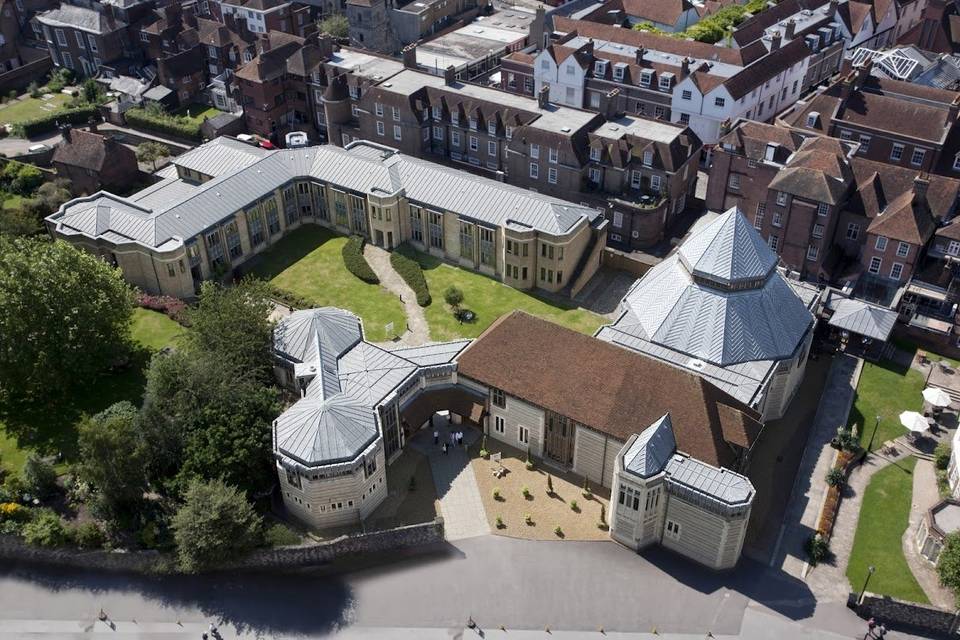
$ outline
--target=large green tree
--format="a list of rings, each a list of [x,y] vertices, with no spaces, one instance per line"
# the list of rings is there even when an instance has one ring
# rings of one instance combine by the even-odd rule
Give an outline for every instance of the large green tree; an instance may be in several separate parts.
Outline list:
[[[318,28],[321,33],[326,33],[336,38],[346,38],[349,34],[349,23],[347,17],[342,14],[331,14],[318,22]]]
[[[947,535],[945,543],[938,558],[937,569],[941,584],[953,591],[959,604],[960,602],[960,533],[954,532]]]
[[[262,281],[246,280],[235,286],[227,288],[211,282],[205,282],[202,286],[198,305],[189,314],[191,329],[188,336],[195,351],[211,356],[224,368],[243,374],[248,374],[265,381],[269,380],[272,364],[272,336],[273,324],[269,319],[271,306],[266,287]]]
[[[133,512],[141,502],[147,485],[144,467],[145,454],[138,422],[138,410],[130,402],[120,402],[93,416],[84,418],[78,425],[78,442],[80,457],[78,476],[96,490],[96,503],[102,516],[112,519]]]
[[[179,563],[182,569],[192,572],[215,566],[256,546],[262,540],[262,520],[242,493],[235,488],[218,480],[208,481],[193,481],[186,490],[183,505],[173,517],[172,524]]]
[[[0,237],[0,386],[0,394],[10,399],[40,398],[48,402],[71,389],[87,383],[127,353],[130,340],[130,323],[133,307],[133,294],[117,270],[98,258],[62,242],[49,242],[36,239]]]

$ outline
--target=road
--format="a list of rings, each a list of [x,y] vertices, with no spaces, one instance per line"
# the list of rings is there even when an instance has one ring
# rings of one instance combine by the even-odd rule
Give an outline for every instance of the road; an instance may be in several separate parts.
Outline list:
[[[0,637],[88,637],[109,632],[112,638],[197,637],[211,619],[219,621],[225,637],[323,637],[334,632],[346,638],[449,638],[461,634],[469,616],[487,630],[486,637],[498,637],[500,624],[508,630],[530,630],[530,636],[545,637],[544,629],[574,631],[568,637],[587,637],[602,628],[608,633],[627,632],[638,639],[651,632],[751,639],[770,638],[771,629],[778,628],[777,638],[853,638],[863,624],[840,603],[817,604],[804,583],[747,560],[734,573],[714,574],[660,550],[641,557],[611,542],[533,542],[486,535],[444,546],[425,554],[409,555],[370,567],[308,569],[284,575],[253,574],[192,577],[149,577],[18,566],[0,568]],[[117,624],[113,632],[95,619],[101,606]],[[905,636],[890,634],[889,640]]]

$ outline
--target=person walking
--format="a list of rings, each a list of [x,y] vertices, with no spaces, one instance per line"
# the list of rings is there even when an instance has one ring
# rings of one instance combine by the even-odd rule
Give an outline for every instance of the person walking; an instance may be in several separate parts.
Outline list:
[[[866,640],[869,638],[875,638],[874,631],[876,627],[876,621],[872,616],[867,622],[867,632],[864,636],[864,640]]]
[[[877,632],[878,638],[882,639],[885,638],[887,631],[885,625],[881,623],[878,627]]]
[[[439,432],[435,429],[433,433],[434,445],[436,446],[440,445],[439,444]]]
[[[442,448],[444,454],[446,455],[448,452],[448,444],[445,442],[444,441]]]
[[[458,445],[463,448],[464,436],[464,435],[462,431],[458,431],[457,434]]]

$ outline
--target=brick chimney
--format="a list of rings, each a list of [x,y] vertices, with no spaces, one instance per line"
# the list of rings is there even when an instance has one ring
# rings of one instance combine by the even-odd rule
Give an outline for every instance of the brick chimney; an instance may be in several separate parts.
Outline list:
[[[645,47],[641,46],[636,49],[636,57],[635,61],[637,65],[642,65],[644,57],[646,51]]]
[[[914,201],[918,203],[922,202],[925,206],[927,202],[927,192],[929,185],[929,180],[923,177],[923,174],[919,174],[915,177],[913,186],[914,196]]]
[[[601,94],[599,111],[606,119],[615,119],[619,114],[617,108],[620,91],[617,87],[607,93]]]
[[[417,67],[416,53],[417,47],[417,43],[411,43],[403,48],[401,51],[403,64],[405,68],[412,69],[416,69]]]
[[[781,47],[782,37],[781,32],[777,31],[772,34],[771,39],[770,51],[772,52],[777,50]]]
[[[543,110],[549,106],[549,95],[550,89],[549,85],[545,85],[542,86],[537,95],[538,107]]]
[[[688,57],[684,57],[681,62],[681,76],[686,77],[689,73],[690,60]]]
[[[60,126],[60,129],[63,140],[69,143],[71,142],[72,132],[72,124],[65,124]]]
[[[839,8],[839,0],[830,0],[829,7],[829,11],[828,15],[835,16]]]
[[[456,71],[454,66],[450,65],[444,69],[443,77],[444,77],[445,84],[449,86],[454,84],[456,80]]]
[[[790,18],[786,23],[785,28],[785,37],[788,39],[793,39],[795,35],[796,23],[794,19]]]
[[[535,16],[530,26],[530,40],[535,47],[535,51],[538,52],[545,48],[548,34],[545,27],[546,23],[545,13],[545,9],[541,3],[536,9]]]

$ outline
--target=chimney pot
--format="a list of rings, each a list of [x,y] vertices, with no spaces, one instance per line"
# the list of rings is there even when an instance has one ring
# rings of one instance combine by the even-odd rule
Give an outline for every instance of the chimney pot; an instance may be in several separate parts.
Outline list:
[[[775,51],[779,49],[781,44],[782,38],[782,34],[778,31],[773,34],[771,38],[771,42],[770,51]]]
[[[444,80],[446,85],[453,85],[456,79],[456,71],[454,66],[450,65],[444,69]]]
[[[547,85],[543,85],[537,95],[538,107],[541,109],[545,109],[549,104],[549,97],[550,87]]]
[[[645,53],[645,47],[641,46],[636,49],[636,64],[641,65],[643,61]]]
[[[787,21],[785,30],[785,34],[786,38],[791,39],[794,37],[795,33],[796,24],[795,20],[792,18]]]

